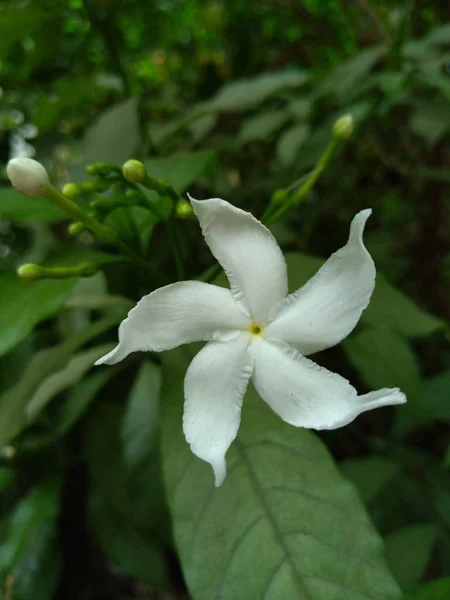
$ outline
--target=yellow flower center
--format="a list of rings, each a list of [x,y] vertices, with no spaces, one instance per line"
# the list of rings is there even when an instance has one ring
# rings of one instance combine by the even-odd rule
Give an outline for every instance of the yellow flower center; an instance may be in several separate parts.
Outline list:
[[[256,323],[252,323],[248,330],[250,334],[254,336],[258,336],[262,335],[263,331],[263,327],[260,325]]]

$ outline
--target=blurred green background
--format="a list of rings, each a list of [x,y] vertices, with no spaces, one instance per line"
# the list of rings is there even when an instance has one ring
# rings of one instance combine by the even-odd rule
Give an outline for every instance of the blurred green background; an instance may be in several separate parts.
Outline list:
[[[101,348],[89,344],[98,335],[103,349],[115,340],[115,329],[131,302],[150,290],[103,254],[95,258],[106,265],[103,278],[23,283],[13,273],[21,263],[48,260],[69,265],[93,249],[88,235],[74,242],[67,233],[67,222],[44,200],[19,196],[8,184],[5,166],[10,157],[33,156],[45,164],[56,184],[86,182],[85,166],[99,160],[119,166],[130,157],[144,160],[150,174],[165,178],[180,193],[187,190],[199,199],[217,195],[260,216],[276,191],[294,184],[312,169],[329,141],[333,122],[347,112],[355,118],[354,134],[337,155],[305,202],[272,227],[299,286],[321,263],[310,256],[325,257],[344,244],[352,216],[366,206],[374,209],[364,239],[380,274],[374,301],[365,314],[362,326],[343,345],[320,355],[317,361],[349,378],[361,390],[386,386],[400,386],[410,398],[405,408],[372,413],[325,439],[345,474],[356,484],[386,545],[392,570],[406,593],[422,582],[450,576],[450,357],[448,330],[450,312],[450,13],[447,1],[237,0],[232,2],[200,0],[4,0],[0,5],[0,423],[0,581],[4,600],[164,598],[188,598],[163,507],[156,532],[144,513],[128,524],[137,509],[121,496],[128,485],[144,505],[149,483],[164,506],[159,469],[143,478],[137,463],[125,479],[113,457],[133,429],[131,406],[139,402],[140,386],[159,386],[149,364],[130,361],[112,373],[89,371]],[[162,225],[144,219],[141,213],[120,209],[107,218],[131,241],[173,281],[175,277]],[[180,218],[187,277],[196,278],[213,263],[199,239],[195,221]],[[37,421],[18,415],[31,399],[39,408]],[[59,380],[51,379],[74,357]],[[125,192],[118,184],[111,192],[116,198]]]

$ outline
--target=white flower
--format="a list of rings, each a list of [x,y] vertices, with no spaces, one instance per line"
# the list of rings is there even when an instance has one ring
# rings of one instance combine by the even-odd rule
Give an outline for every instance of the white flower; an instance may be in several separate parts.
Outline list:
[[[283,254],[269,230],[250,214],[220,199],[214,198],[202,201],[190,199],[207,243],[229,279],[231,290],[197,281],[178,282],[156,290],[143,298],[119,326],[119,346],[96,363],[115,364],[133,351],[162,351],[195,341],[209,341],[192,361],[186,373],[183,427],[186,438],[196,456],[210,463],[214,471],[216,487],[222,484],[226,474],[225,454],[238,432],[243,398],[250,378],[262,399],[285,421],[295,426],[316,429],[334,429],[350,423],[362,412],[382,406],[407,402],[400,389],[383,389],[359,396],[346,379],[319,366],[304,356],[337,344],[353,330],[374,289],[375,275],[374,264],[362,241],[363,228],[372,210],[360,211],[352,221],[348,243],[331,256],[307,284],[291,295],[287,295],[287,272]]]
[[[40,163],[30,158],[15,158],[10,160],[7,166],[7,174],[13,186],[21,193],[30,196],[39,196],[43,195],[46,186],[50,183],[47,171]]]

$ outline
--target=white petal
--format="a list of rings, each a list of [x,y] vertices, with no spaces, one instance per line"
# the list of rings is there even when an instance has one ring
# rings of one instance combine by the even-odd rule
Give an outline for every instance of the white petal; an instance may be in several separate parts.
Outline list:
[[[129,354],[136,351],[158,351],[167,350],[186,343],[216,339],[230,339],[239,334],[236,330],[248,328],[250,322],[248,317],[243,314],[233,299],[229,290],[198,281],[186,281],[172,284],[158,289],[141,299],[137,305],[129,312],[128,316],[119,326],[119,344],[114,350],[99,360],[96,364],[114,364],[122,360]]]
[[[223,268],[230,282],[231,291],[236,301],[243,305],[255,322],[266,324],[270,310],[287,294],[287,275],[284,257],[275,239],[267,228],[249,213],[237,208],[225,201],[217,198],[200,201],[190,198],[193,208],[199,220],[203,234],[211,251]]]
[[[286,345],[271,343],[256,337],[251,346],[255,362],[253,377],[254,386],[263,400],[285,421],[295,426],[316,429],[333,429],[344,426],[352,421],[361,413],[382,406],[406,403],[406,396],[398,389],[383,389],[360,396],[346,379],[321,367]]]
[[[248,333],[241,333],[236,339],[226,342],[210,342],[198,353],[189,366],[185,380],[185,401],[183,421],[183,430],[193,453],[210,464],[214,470],[216,487],[221,485],[226,475],[225,454],[237,434],[240,422],[242,402],[253,368],[253,359],[248,349],[249,341]]]
[[[304,356],[335,345],[348,335],[355,327],[363,311],[368,304],[375,285],[375,267],[372,259],[363,244],[362,236],[366,220],[371,215],[371,209],[366,209],[357,214],[352,221],[348,243],[331,256],[311,280],[298,290],[280,302],[270,315],[271,322],[265,330],[265,337],[282,340],[296,347]]]

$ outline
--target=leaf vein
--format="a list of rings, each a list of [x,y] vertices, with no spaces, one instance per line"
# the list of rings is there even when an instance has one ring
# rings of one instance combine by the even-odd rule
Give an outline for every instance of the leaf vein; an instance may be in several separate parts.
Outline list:
[[[220,600],[227,574],[231,566],[234,557],[239,547],[242,543],[246,536],[249,535],[252,530],[261,520],[264,516],[264,514],[260,514],[250,522],[244,530],[240,534],[236,539],[230,551],[229,557],[224,567],[221,578],[217,587],[216,596],[217,600]]]
[[[291,488],[287,486],[281,485],[276,486],[263,487],[263,491],[280,491],[297,494],[301,495],[315,501],[332,506],[342,511],[347,512],[347,508],[343,506],[325,498],[310,493],[298,488]]]
[[[275,536],[285,555],[286,559],[289,563],[299,587],[303,592],[307,600],[313,600],[305,583],[303,575],[298,570],[287,545],[278,526],[276,519],[263,493],[264,489],[261,484],[246,453],[246,446],[237,438],[235,442],[236,447],[240,453],[249,473],[250,478],[253,482],[254,488],[266,514]]]
[[[372,568],[375,566],[371,562],[357,555],[350,552],[341,546],[337,546],[310,532],[300,530],[299,530],[285,532],[283,535],[290,536],[298,535],[312,538],[345,556],[356,559],[368,566]]]

